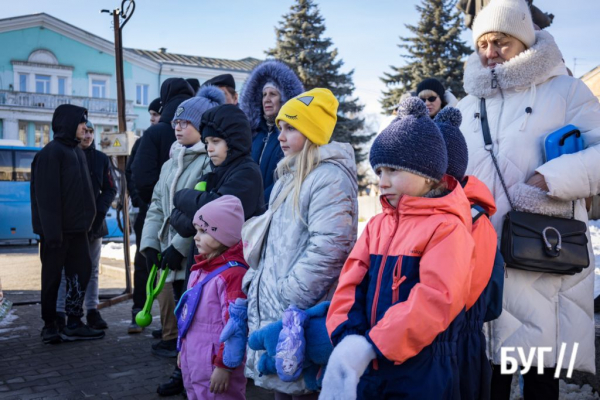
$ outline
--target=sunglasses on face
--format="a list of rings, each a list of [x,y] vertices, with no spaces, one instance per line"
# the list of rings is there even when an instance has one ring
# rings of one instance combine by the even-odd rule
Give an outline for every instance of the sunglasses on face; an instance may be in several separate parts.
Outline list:
[[[419,98],[424,102],[426,102],[427,101],[431,103],[435,102],[438,98],[437,96],[432,96],[424,98]]]
[[[178,123],[181,128],[182,129],[186,129],[189,123],[189,121],[185,120],[175,120],[171,122],[171,125],[173,129],[176,129]]]

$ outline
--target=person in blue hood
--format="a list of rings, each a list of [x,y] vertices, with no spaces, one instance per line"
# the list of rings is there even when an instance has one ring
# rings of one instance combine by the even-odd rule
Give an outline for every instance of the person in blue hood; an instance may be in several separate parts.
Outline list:
[[[252,158],[259,164],[264,186],[264,196],[265,206],[268,207],[270,195],[275,182],[274,173],[278,162],[284,157],[278,139],[279,131],[275,123],[275,119],[282,105],[290,99],[304,92],[304,88],[301,82],[294,72],[282,62],[276,61],[266,61],[255,68],[246,82],[241,96],[240,107],[250,122],[252,133]]]

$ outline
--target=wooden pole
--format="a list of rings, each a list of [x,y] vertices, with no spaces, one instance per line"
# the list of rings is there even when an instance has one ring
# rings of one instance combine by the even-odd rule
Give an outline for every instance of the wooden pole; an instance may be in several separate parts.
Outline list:
[[[125,93],[124,84],[123,61],[123,54],[120,21],[121,10],[118,9],[113,11],[113,18],[115,37],[115,49],[116,71],[118,123],[119,133],[123,133],[127,131],[126,120]],[[129,234],[130,230],[129,225],[128,194],[126,180],[124,177],[128,156],[118,156],[117,158],[119,171],[121,175],[123,214],[123,237],[124,255],[126,282],[125,294],[130,294],[132,293],[130,249],[130,245]]]

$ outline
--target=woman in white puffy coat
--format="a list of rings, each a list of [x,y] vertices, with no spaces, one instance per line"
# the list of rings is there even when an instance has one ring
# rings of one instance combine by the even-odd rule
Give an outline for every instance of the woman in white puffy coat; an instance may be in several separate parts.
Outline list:
[[[600,105],[590,91],[580,80],[569,77],[560,52],[552,36],[544,31],[534,31],[529,12],[523,0],[494,0],[478,15],[472,28],[477,50],[468,60],[465,70],[464,87],[468,95],[457,104],[463,115],[461,130],[466,139],[469,151],[468,175],[475,175],[491,189],[499,210],[491,219],[500,237],[504,217],[510,206],[490,154],[484,147],[481,123],[481,98],[485,99],[489,127],[493,144],[492,148],[512,200],[529,200],[534,210],[559,205],[571,212],[571,201],[575,201],[575,218],[588,222],[584,199],[600,192]],[[510,269],[506,270],[502,315],[486,327],[489,355],[495,365],[501,364],[501,349],[508,347],[523,348],[525,356],[540,346],[551,347],[551,352],[544,354],[543,359],[533,358],[533,366],[543,363],[545,368],[543,376],[537,376],[537,367],[525,376],[525,400],[537,392],[538,398],[558,399],[558,380],[553,378],[562,343],[567,343],[563,366],[567,369],[574,343],[580,344],[573,367],[578,370],[595,373],[593,296],[594,278],[593,254],[590,240],[588,244],[591,266],[574,275],[561,275]],[[568,124],[574,125],[581,131],[587,149],[544,162],[543,147],[544,136]],[[506,398],[511,376],[501,376],[497,366],[492,383],[493,398]],[[522,365],[518,353],[507,353]]]

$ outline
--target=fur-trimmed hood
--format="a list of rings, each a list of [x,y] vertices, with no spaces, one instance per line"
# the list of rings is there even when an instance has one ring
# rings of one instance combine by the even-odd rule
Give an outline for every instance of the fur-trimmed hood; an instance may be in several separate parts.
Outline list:
[[[245,83],[243,91],[241,94],[240,107],[249,119],[254,136],[262,120],[264,120],[262,104],[262,91],[265,84],[269,81],[274,82],[281,91],[281,106],[288,100],[304,92],[304,87],[297,75],[286,65],[282,62],[278,61],[265,61],[255,68]]]
[[[528,88],[533,84],[538,85],[555,76],[567,74],[561,53],[551,34],[545,31],[537,31],[536,36],[536,41],[533,46],[506,62],[494,68],[498,84],[496,88],[492,88],[492,70],[482,65],[476,51],[468,59],[465,69],[464,80],[464,88],[467,94],[486,98],[498,93],[498,90]]]

